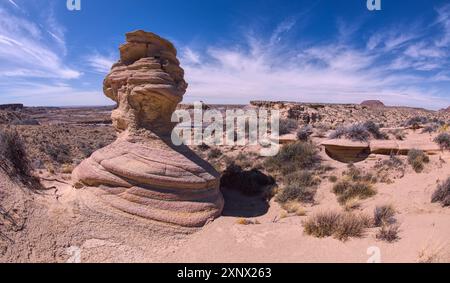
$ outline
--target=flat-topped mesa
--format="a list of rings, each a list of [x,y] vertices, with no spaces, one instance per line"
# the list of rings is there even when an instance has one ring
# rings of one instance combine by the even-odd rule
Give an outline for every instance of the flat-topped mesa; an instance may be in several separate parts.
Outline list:
[[[117,109],[113,111],[112,118],[114,126],[119,133],[127,130],[148,129],[161,135],[170,133],[174,126],[171,122],[171,117],[177,106],[182,100],[188,86],[184,79],[184,70],[180,67],[180,63],[176,56],[177,52],[174,46],[168,41],[152,33],[141,31],[137,31],[126,34],[127,42],[120,47],[120,61],[114,65],[104,81],[104,92],[106,96],[117,102]]]
[[[120,47],[121,60],[114,65],[104,81],[104,94],[118,103],[112,114],[113,124],[120,136],[114,143],[93,153],[91,157],[83,161],[74,171],[72,175],[74,186],[78,188],[83,187],[92,192],[108,206],[133,216],[184,227],[200,227],[221,214],[223,207],[223,198],[219,189],[219,173],[209,164],[200,158],[186,146],[174,147],[169,136],[174,126],[170,118],[186,92],[187,84],[184,80],[184,73],[176,56],[176,49],[170,42],[152,33],[137,31],[126,34],[127,42]]]

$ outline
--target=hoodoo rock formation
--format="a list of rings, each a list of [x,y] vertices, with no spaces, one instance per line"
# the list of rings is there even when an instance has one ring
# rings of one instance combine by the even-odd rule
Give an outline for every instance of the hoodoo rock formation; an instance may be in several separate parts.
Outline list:
[[[184,70],[180,67],[175,47],[168,41],[152,33],[141,31],[136,31],[126,34],[126,43],[120,47],[120,61],[112,66],[112,70],[104,80],[104,92],[106,96],[117,102],[117,107],[112,114],[113,125],[118,133],[118,139],[112,144],[93,153],[91,157],[81,163],[73,172],[74,187],[82,187],[93,192],[107,204],[123,212],[140,217],[164,223],[186,227],[200,227],[220,215],[223,208],[223,198],[219,189],[219,175],[212,166],[200,158],[186,146],[173,146],[170,136],[174,125],[171,121],[171,117],[177,106],[182,100],[187,88],[187,84],[184,79]]]

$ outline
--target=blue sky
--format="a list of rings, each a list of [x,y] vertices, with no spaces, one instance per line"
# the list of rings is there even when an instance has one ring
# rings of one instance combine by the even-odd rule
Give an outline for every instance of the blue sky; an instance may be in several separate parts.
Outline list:
[[[281,100],[311,102],[358,103],[366,99],[379,99],[390,105],[402,105],[438,109],[450,106],[450,1],[441,0],[382,0],[382,11],[368,12],[365,0],[312,0],[308,1],[252,0],[81,0],[81,11],[68,11],[65,0],[0,0],[0,103],[20,102],[30,106],[44,105],[53,106],[98,105],[113,104],[102,94],[102,82],[111,65],[118,57],[118,46],[123,43],[125,33],[137,29],[152,31],[172,41],[176,45],[189,85],[184,102],[203,100],[207,103],[247,103],[251,100]]]

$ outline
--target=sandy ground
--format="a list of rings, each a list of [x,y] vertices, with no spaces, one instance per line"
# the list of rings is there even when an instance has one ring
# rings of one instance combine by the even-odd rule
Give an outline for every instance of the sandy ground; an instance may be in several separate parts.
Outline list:
[[[3,193],[2,200],[10,207],[2,207],[6,211],[14,211],[13,218],[26,219],[25,225],[17,225],[18,229],[3,229],[0,239],[0,262],[228,262],[367,262],[372,255],[373,249],[379,250],[381,262],[417,262],[427,257],[433,257],[433,261],[450,262],[450,209],[429,202],[438,182],[450,177],[450,153],[443,153],[431,157],[431,162],[421,174],[415,173],[409,167],[404,177],[391,184],[377,184],[378,195],[361,203],[360,211],[372,215],[375,205],[393,204],[398,213],[397,219],[401,225],[400,240],[394,243],[381,242],[375,238],[376,229],[370,229],[363,238],[342,242],[332,238],[319,239],[303,234],[302,221],[319,211],[341,210],[335,196],[331,191],[333,184],[327,180],[323,181],[318,191],[315,205],[305,207],[308,216],[285,216],[283,210],[272,200],[269,207],[258,198],[247,198],[229,192],[225,194],[227,205],[223,216],[199,230],[184,230],[141,219],[137,219],[112,209],[101,203],[87,190],[76,190],[67,184],[55,181],[44,181],[46,187],[57,187],[38,194],[30,193],[0,173],[0,184]],[[332,160],[322,153],[323,163],[333,166],[337,177],[347,166]],[[243,226],[236,221],[242,217],[246,218],[256,213],[259,224]],[[384,156],[374,156],[356,165],[362,168],[372,168],[376,161]],[[56,176],[59,181],[70,182],[68,176]],[[53,176],[42,176],[46,178],[56,178]],[[443,164],[440,159],[447,160]]]
[[[436,256],[437,261],[450,262],[450,209],[429,202],[435,189],[437,181],[445,179],[450,173],[450,161],[438,169],[439,157],[434,156],[431,163],[422,175],[408,171],[405,177],[392,184],[377,184],[378,195],[368,200],[363,201],[360,210],[371,215],[376,205],[393,204],[398,213],[397,219],[401,225],[400,240],[394,243],[386,243],[375,238],[376,228],[370,229],[362,239],[351,239],[345,243],[332,238],[319,239],[303,234],[302,221],[309,216],[281,218],[282,210],[273,200],[267,214],[256,218],[262,224],[256,225],[237,225],[235,217],[222,217],[186,241],[168,260],[176,262],[283,262],[352,262],[363,263],[368,261],[372,254],[370,248],[374,247],[379,249],[382,262],[416,262],[430,256]],[[322,210],[340,210],[335,195],[331,193],[332,183],[326,182],[320,186],[317,196],[318,205],[306,208],[308,216]],[[357,165],[365,168],[370,167],[376,160],[368,160]],[[441,156],[446,160],[450,160],[450,155]]]

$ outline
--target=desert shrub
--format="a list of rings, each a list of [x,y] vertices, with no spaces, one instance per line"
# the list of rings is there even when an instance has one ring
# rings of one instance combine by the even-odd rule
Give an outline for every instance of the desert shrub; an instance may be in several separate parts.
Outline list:
[[[365,127],[368,132],[372,134],[375,139],[388,139],[388,136],[384,133],[380,131],[380,129],[379,125],[378,125],[372,121],[366,121],[363,126]]]
[[[246,195],[257,195],[263,193],[267,187],[275,184],[275,180],[271,177],[264,174],[261,171],[254,169],[248,171],[244,171],[241,167],[234,164],[230,164],[223,173],[221,177],[221,186],[226,188],[231,189],[237,190]]]
[[[297,216],[305,216],[307,212],[306,211],[301,205],[299,202],[293,201],[289,201],[291,202],[281,203],[281,206],[287,213],[294,214]]]
[[[301,128],[297,131],[297,136],[298,140],[303,141],[307,141],[309,138],[313,133],[313,127],[310,125],[308,125]]]
[[[440,133],[434,140],[434,142],[438,144],[441,148],[442,149],[450,149],[450,134],[446,133]]]
[[[63,164],[61,168],[61,172],[65,174],[71,174],[75,168],[74,167],[72,164]]]
[[[438,185],[438,186],[437,190],[433,193],[432,198],[432,202],[435,203],[439,202],[440,203],[445,207],[446,206],[450,206],[450,179],[449,177],[446,181]]]
[[[313,144],[299,141],[293,144],[289,144],[281,148],[281,149],[277,155],[266,159],[265,164],[266,168],[271,171],[281,171],[284,173],[290,173],[299,170],[311,168],[318,164],[320,161],[317,148]]]
[[[333,183],[336,183],[338,180],[339,179],[335,176],[333,175],[329,177],[329,181]]]
[[[392,205],[383,205],[381,206],[377,206],[374,210],[374,224],[376,227],[380,227],[384,225],[388,225],[392,224],[396,222],[395,217],[396,212]]]
[[[288,134],[297,129],[298,127],[298,121],[293,119],[282,119],[284,120],[280,120],[279,127],[279,134],[282,135]]]
[[[221,155],[222,157],[222,153],[219,149],[215,148],[213,149],[209,152],[207,156],[209,160],[210,159],[216,159],[220,157]]]
[[[70,148],[68,145],[64,144],[56,144],[58,145],[52,144],[54,145],[46,145],[44,149],[44,150],[47,154],[49,156],[56,162],[62,164],[67,163],[71,163],[72,159],[70,155]]]
[[[363,236],[366,228],[370,227],[370,218],[362,215],[358,215],[351,213],[323,212],[312,216],[303,223],[305,234],[321,238],[333,236],[338,239],[344,241],[351,237],[359,237]]]
[[[329,237],[333,235],[336,229],[337,224],[341,215],[340,213],[336,212],[328,211],[330,212],[324,212],[316,214],[312,216],[303,223],[305,234],[313,236],[320,238]]]
[[[348,179],[355,182],[362,182],[375,183],[377,182],[377,178],[371,173],[365,172],[352,164],[349,164],[347,170],[343,172],[343,175]]]
[[[400,167],[404,165],[404,163],[400,158],[393,154],[391,154],[389,159],[383,161],[379,163],[374,167],[379,168],[385,167],[389,169],[392,169]]]
[[[337,128],[329,135],[330,140],[331,139],[339,139],[345,137],[345,136],[347,132],[347,128],[341,126]]]
[[[0,166],[10,174],[16,175],[17,174],[23,176],[29,176],[32,168],[26,152],[24,143],[20,135],[14,130],[5,130],[0,132]]]
[[[370,183],[362,181],[358,181],[346,180],[345,179],[336,183],[333,187],[333,193],[337,194],[338,201],[342,206],[349,200],[355,198],[362,199],[360,200],[366,199],[375,195],[376,191]]]
[[[203,143],[199,145],[198,144],[197,148],[202,151],[206,151],[210,149],[210,146],[204,143]]]
[[[370,135],[368,131],[364,125],[362,124],[356,124],[347,128],[346,137],[354,141],[366,141],[369,139]]]
[[[408,152],[408,163],[412,166],[414,170],[418,173],[422,172],[424,169],[424,164],[429,163],[430,159],[429,158],[422,150],[413,149]]]
[[[406,126],[410,126],[414,128],[416,128],[429,122],[429,119],[427,117],[421,116],[415,116],[406,121],[405,124]]]
[[[343,213],[339,219],[338,224],[336,227],[334,235],[338,240],[345,241],[349,239],[347,238],[354,237],[358,238],[363,236],[366,229],[370,227],[371,221],[369,217],[363,215],[359,215],[351,213]]]
[[[398,234],[400,230],[399,227],[400,229],[399,225],[382,225],[382,226],[378,232],[377,231],[376,237],[377,239],[385,241],[391,243],[397,241],[399,238]]]
[[[422,129],[422,133],[431,133],[429,134],[436,132],[437,132],[440,127],[440,125],[434,123],[432,124],[427,125]]]
[[[281,203],[285,203],[289,201],[298,201],[308,203],[313,203],[317,188],[315,187],[321,182],[310,173],[311,172],[305,171],[297,171],[285,177],[285,180],[287,184],[283,189],[280,194],[277,195],[277,201]]]
[[[384,133],[381,132],[379,126],[372,122],[367,122],[363,124],[361,123],[352,125],[348,127],[338,127],[335,131],[330,134],[329,139],[335,139],[346,138],[355,141],[367,141],[371,137],[378,139],[388,139],[388,136]]]
[[[390,129],[389,134],[393,135],[396,140],[400,140],[401,141],[405,140],[406,136],[406,134],[404,130],[400,129],[393,129],[395,130],[391,130]]]

